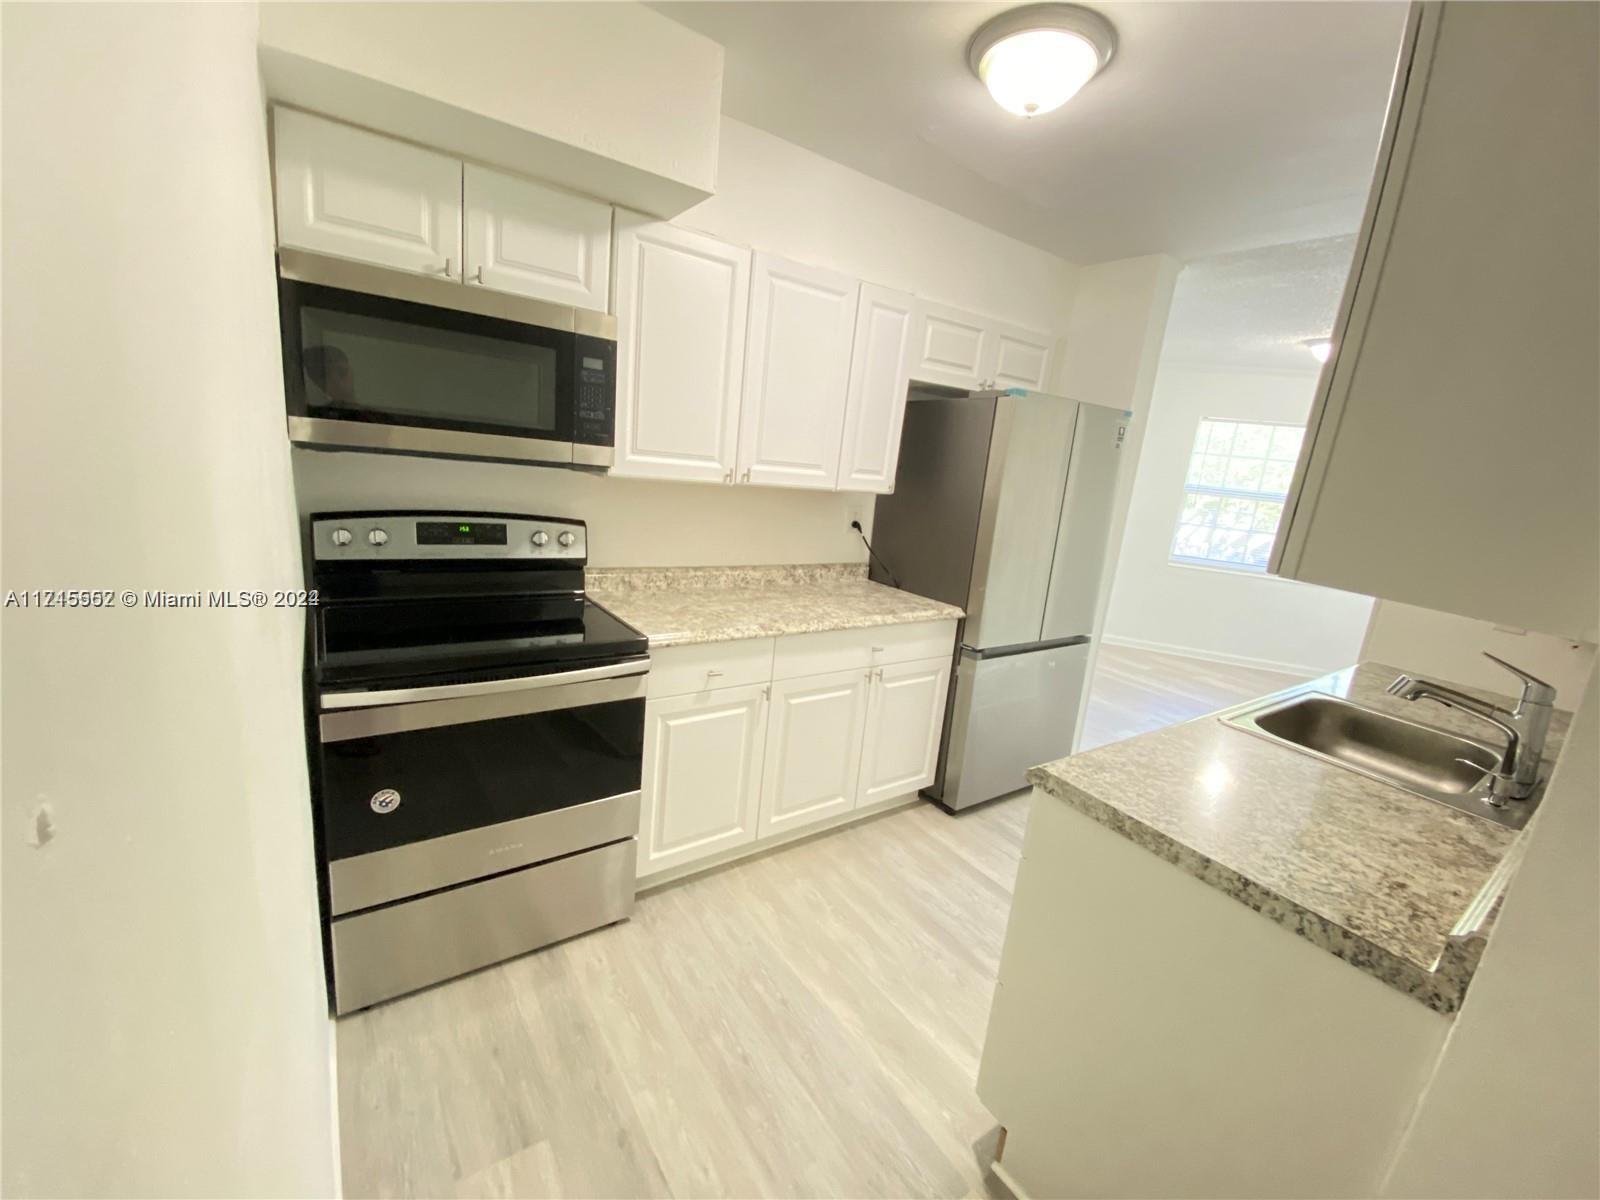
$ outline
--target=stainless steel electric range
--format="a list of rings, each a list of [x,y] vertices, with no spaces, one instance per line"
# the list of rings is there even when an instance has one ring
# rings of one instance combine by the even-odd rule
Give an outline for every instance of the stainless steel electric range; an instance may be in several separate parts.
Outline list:
[[[310,523],[312,585],[319,591],[308,651],[313,761],[335,1012],[342,1014],[624,918],[633,907],[648,642],[584,595],[587,527],[577,520],[494,513],[370,511],[313,514]]]

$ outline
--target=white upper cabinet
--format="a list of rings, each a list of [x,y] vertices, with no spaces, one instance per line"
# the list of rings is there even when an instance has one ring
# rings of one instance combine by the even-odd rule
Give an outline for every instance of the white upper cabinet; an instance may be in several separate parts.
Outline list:
[[[917,380],[956,388],[977,389],[986,378],[985,369],[992,360],[992,333],[984,318],[951,307],[923,301],[919,306],[915,326],[915,339],[910,376]]]
[[[618,210],[616,240],[616,306],[618,345],[618,375],[614,474],[712,482],[732,482],[736,457],[750,282],[751,252],[705,235]]]
[[[1271,568],[1286,577],[1589,642],[1600,628],[1600,511],[1594,488],[1600,469],[1600,362],[1594,350],[1600,319],[1600,217],[1595,196],[1600,154],[1594,123],[1596,14],[1594,5],[1502,5],[1452,2],[1413,9],[1414,44],[1404,55],[1350,282],[1334,332],[1335,354],[1323,371]]]
[[[858,306],[837,486],[839,490],[884,493],[893,491],[908,387],[915,303],[911,296],[863,283]]]
[[[862,806],[929,786],[934,780],[944,720],[951,662],[948,658],[890,664],[873,670],[856,804]]]
[[[1010,326],[994,325],[991,330],[990,348],[993,358],[982,373],[998,388],[1021,388],[1034,391],[1049,391],[1053,339],[1046,335]]]
[[[765,685],[749,685],[650,700],[646,705],[641,794],[641,823],[638,842],[638,875],[642,877],[740,846],[756,839],[766,712]]]
[[[857,782],[867,704],[868,670],[853,670],[774,682],[767,736],[759,824],[759,837],[813,824],[849,811],[856,805]]]
[[[837,480],[860,283],[847,276],[757,253],[753,270],[737,466],[739,482],[833,490]]]
[[[944,305],[924,301],[918,306],[910,376],[917,380],[956,388],[977,389],[994,387],[1049,391],[1054,339],[1049,335],[1006,324]]]
[[[465,282],[546,301],[599,311],[608,311],[612,212],[609,205],[470,163],[464,166],[465,239]]]
[[[281,107],[274,109],[274,143],[278,236],[279,245],[425,274],[462,278],[462,164],[458,159],[332,121]]]

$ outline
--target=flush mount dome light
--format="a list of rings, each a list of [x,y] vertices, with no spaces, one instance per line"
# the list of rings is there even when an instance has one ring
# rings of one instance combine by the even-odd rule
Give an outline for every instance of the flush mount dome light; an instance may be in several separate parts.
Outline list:
[[[1331,356],[1333,344],[1330,338],[1313,338],[1303,340],[1300,344],[1307,350],[1321,363],[1326,363]]]
[[[1117,40],[1111,23],[1094,11],[1072,4],[1038,4],[1015,9],[991,19],[978,30],[968,47],[968,63],[1002,109],[1027,119],[1049,112],[1063,105],[1111,60]]]

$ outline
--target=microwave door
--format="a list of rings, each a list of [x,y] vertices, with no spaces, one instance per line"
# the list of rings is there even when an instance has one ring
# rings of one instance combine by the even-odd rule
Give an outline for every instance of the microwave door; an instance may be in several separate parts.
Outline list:
[[[593,341],[573,332],[574,310],[564,309],[566,329],[285,278],[280,289],[290,433],[295,442],[324,447],[570,465],[581,398],[610,382],[613,357],[586,345],[583,358],[604,368],[598,385],[592,366],[584,370],[589,386],[580,389],[579,341]],[[452,282],[420,279],[404,281],[417,289],[473,290]],[[549,311],[552,307],[500,296],[507,310],[522,305]],[[589,409],[604,409],[604,396],[588,401]]]

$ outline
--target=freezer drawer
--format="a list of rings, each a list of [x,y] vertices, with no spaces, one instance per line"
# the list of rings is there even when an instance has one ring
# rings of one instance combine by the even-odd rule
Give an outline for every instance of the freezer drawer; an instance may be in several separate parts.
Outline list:
[[[1070,755],[1079,712],[1085,696],[1089,645],[1086,637],[1067,643],[1026,650],[1010,648],[986,657],[963,646],[959,659],[941,789],[934,797],[953,811],[1027,787],[1025,774],[1030,767]]]

